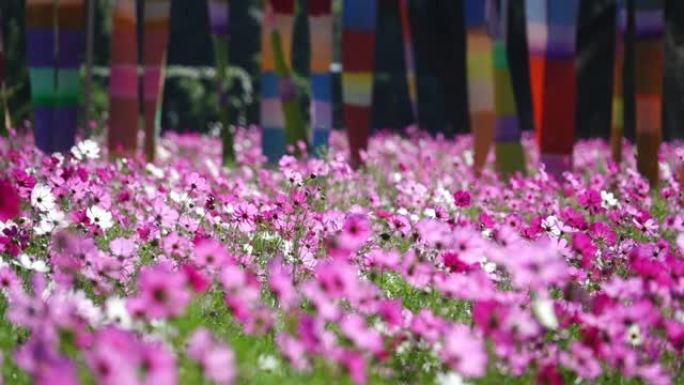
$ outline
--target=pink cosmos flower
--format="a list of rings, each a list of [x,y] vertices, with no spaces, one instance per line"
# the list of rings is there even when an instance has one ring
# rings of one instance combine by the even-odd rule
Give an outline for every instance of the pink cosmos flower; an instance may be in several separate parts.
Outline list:
[[[366,362],[363,356],[359,353],[348,350],[342,352],[340,359],[341,362],[347,370],[351,378],[356,385],[365,385],[367,382],[366,366]]]
[[[139,295],[130,299],[127,304],[129,311],[133,314],[140,315],[150,319],[157,319],[177,316],[182,315],[192,296],[186,287],[188,283],[185,275],[179,272],[172,271],[168,263],[160,263],[156,265],[143,267],[140,272],[139,281]]]
[[[570,351],[561,352],[560,357],[560,361],[563,366],[574,371],[580,377],[591,380],[599,376],[602,372],[601,366],[596,360],[596,358],[591,350],[577,341],[571,343]]]
[[[443,361],[453,370],[467,377],[474,378],[479,378],[484,376],[488,360],[483,339],[470,331],[466,325],[454,325],[448,329],[444,338],[444,344],[439,354]]]
[[[7,179],[0,179],[0,221],[2,222],[7,221],[16,217],[20,214],[21,198],[18,192]]]
[[[354,268],[347,263],[339,260],[324,263],[319,265],[317,269],[317,279],[322,289],[332,299],[355,297],[355,293],[358,288],[357,274]]]
[[[178,212],[174,209],[168,206],[162,199],[159,199],[154,202],[152,215],[154,223],[161,227],[166,228],[173,228],[176,224],[178,220],[179,216]]]
[[[214,271],[225,265],[231,257],[227,251],[224,245],[213,239],[206,239],[198,242],[194,247],[192,254],[192,260],[196,265],[209,271]]]
[[[282,354],[292,367],[300,371],[310,369],[310,364],[308,359],[306,356],[306,351],[303,344],[297,339],[285,333],[279,333],[276,337],[276,342]]]
[[[464,190],[460,190],[453,193],[454,202],[457,207],[469,207],[471,204],[471,198],[470,193]]]
[[[381,352],[383,348],[383,341],[379,332],[368,327],[365,320],[360,316],[356,314],[349,314],[340,322],[340,328],[343,334],[352,341],[357,348],[369,351],[374,354],[377,354]]]
[[[232,350],[225,345],[216,340],[209,331],[203,328],[199,328],[194,333],[190,339],[188,346],[188,355],[199,364],[205,376],[212,381],[220,385],[229,385],[233,383],[237,375],[237,370],[235,356]]]
[[[244,203],[244,202],[237,205],[234,210],[233,215],[234,219],[237,221],[238,229],[243,232],[249,233],[255,229],[255,221],[258,214],[259,213],[256,207],[252,203]]]
[[[275,294],[279,301],[280,306],[287,310],[293,307],[299,300],[298,295],[294,286],[290,268],[279,261],[273,261],[269,266],[269,285],[271,289]]]
[[[369,239],[372,234],[371,223],[368,217],[365,214],[355,213],[347,215],[347,216],[342,227],[342,230],[338,237],[337,241],[339,246],[351,251],[356,251]]]

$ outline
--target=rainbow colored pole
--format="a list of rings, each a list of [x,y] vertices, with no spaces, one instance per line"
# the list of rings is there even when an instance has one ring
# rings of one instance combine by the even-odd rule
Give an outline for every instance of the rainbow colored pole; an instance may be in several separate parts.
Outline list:
[[[310,66],[311,92],[311,105],[310,109],[311,119],[311,142],[314,150],[320,147],[327,148],[332,121],[332,97],[330,65],[332,61],[333,39],[333,25],[331,11],[331,0],[308,0],[308,17],[311,46]]]
[[[137,151],[139,110],[138,81],[138,67],[136,21],[136,5],[135,0],[117,0],[113,13],[113,29],[111,43],[111,64],[109,84],[109,91],[110,109],[108,127],[108,145],[110,157],[135,156]]]
[[[518,172],[525,173],[525,157],[521,142],[521,134],[519,121],[517,113],[507,53],[507,35],[509,8],[509,0],[496,0],[491,4],[490,21],[490,28],[493,38],[494,95],[494,102],[496,115],[495,128],[495,140],[496,170],[503,175],[508,175]]]
[[[83,29],[84,17],[83,0],[64,0],[57,2],[50,0],[27,0],[27,52],[31,85],[32,102],[35,116],[34,131],[36,146],[45,153],[66,152],[73,146],[78,122],[78,106],[80,102],[80,89],[79,68],[83,59],[84,39]]]
[[[402,34],[404,50],[404,62],[406,70],[406,75],[409,98],[411,105],[414,120],[418,122],[418,108],[417,93],[416,76],[414,50],[410,19],[410,13],[408,0],[398,0],[399,10],[402,29]]]
[[[344,0],[342,27],[342,56],[343,68],[342,79],[344,114],[350,150],[351,165],[356,168],[361,164],[361,151],[367,148],[372,126],[372,109],[373,81],[375,62],[375,32],[377,13],[377,0]]]
[[[265,6],[265,15],[262,27],[262,63],[261,86],[261,107],[262,147],[263,153],[267,156],[269,163],[275,163],[284,155],[287,141],[285,129],[285,116],[281,99],[281,89],[291,86],[290,91],[295,92],[291,81],[283,80],[281,85],[281,80],[277,73],[276,60],[272,38],[275,30],[280,36],[282,49],[285,63],[290,63],[293,22],[294,16],[294,0],[268,0]]]
[[[663,0],[635,0],[635,29],[636,33],[635,50],[635,70],[636,122],[637,167],[640,173],[647,178],[652,186],[657,186],[659,177],[659,168],[658,157],[659,149],[662,138],[662,100],[664,57],[664,43],[663,39],[664,25],[664,13]]]
[[[624,112],[623,89],[623,81],[625,50],[625,42],[627,23],[627,8],[624,0],[618,0],[616,3],[616,25],[614,71],[613,76],[614,80],[613,87],[612,117],[611,132],[611,154],[614,161],[619,164],[622,160],[622,153],[624,129]]]
[[[145,0],[144,5],[143,63],[144,67],[143,83],[144,139],[144,148],[147,162],[154,162],[156,151],[156,144],[160,129],[160,106],[163,94],[165,75],[165,67],[169,30],[170,8],[170,0]]]
[[[485,16],[485,0],[465,0],[466,44],[467,50],[466,55],[468,91],[468,101],[471,127],[474,143],[474,167],[477,173],[484,167],[494,136],[495,112],[494,97],[492,45]]]
[[[549,174],[560,177],[563,172],[571,169],[575,136],[576,86],[575,60],[576,48],[576,26],[580,0],[526,0],[527,36],[530,59],[530,71],[537,140],[540,149],[541,161]]]
[[[36,146],[43,152],[50,153],[56,151],[52,141],[55,115],[56,93],[56,40],[54,24],[54,1],[27,0],[26,7],[27,25],[26,39],[31,93],[31,100],[34,112],[34,120],[33,127]]]
[[[228,52],[229,36],[229,12],[230,0],[208,0],[210,25],[214,49],[216,68],[216,74],[218,109],[222,131],[223,147],[222,151],[223,165],[231,164],[235,159],[233,136],[229,126],[228,95],[226,80],[227,75],[226,73],[229,60]]]
[[[55,124],[53,140],[54,150],[62,152],[69,151],[74,144],[81,98],[80,69],[84,59],[85,45],[85,7],[84,0],[58,0],[57,19],[59,35],[58,39],[57,78]]]
[[[0,94],[2,106],[1,107],[3,111],[4,119],[0,124],[0,136],[7,136],[10,124],[9,111],[7,107],[7,100],[5,84],[6,70],[6,62],[4,50],[4,38],[2,28],[0,28]],[[0,9],[0,25],[3,25],[2,14]]]

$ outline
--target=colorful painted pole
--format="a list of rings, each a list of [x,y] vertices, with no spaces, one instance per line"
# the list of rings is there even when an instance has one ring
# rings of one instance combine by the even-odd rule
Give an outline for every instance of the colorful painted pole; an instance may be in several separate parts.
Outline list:
[[[308,0],[308,18],[311,47],[310,56],[311,105],[310,109],[311,119],[311,143],[314,150],[320,147],[327,148],[332,121],[332,87],[330,67],[332,61],[333,39],[333,25],[331,11],[331,0]]]
[[[611,154],[614,161],[619,164],[622,160],[622,153],[624,129],[624,112],[623,89],[623,80],[625,53],[625,42],[627,23],[627,7],[624,0],[617,0],[616,5],[616,23],[615,46],[614,73],[612,112],[611,137]]]
[[[166,55],[168,42],[170,11],[171,4],[169,0],[145,0],[144,7],[143,63],[144,67],[143,83],[144,139],[144,149],[147,162],[151,162],[155,160],[157,138],[160,130],[160,112],[164,86]]]
[[[111,64],[109,84],[109,94],[110,106],[108,130],[108,144],[110,157],[114,158],[122,156],[134,157],[137,151],[139,111],[138,80],[138,67],[136,21],[136,5],[135,0],[117,0],[113,13],[113,29],[111,43]]]
[[[34,120],[33,127],[36,146],[45,153],[51,153],[55,151],[53,143],[53,132],[55,115],[57,71],[56,48],[55,5],[53,1],[28,0],[26,4],[27,28],[26,36],[27,54],[31,91],[31,98],[34,114]]]
[[[466,55],[468,91],[468,100],[471,128],[474,144],[474,167],[477,173],[484,167],[492,143],[494,139],[494,131],[495,117],[492,51],[492,43],[487,26],[485,15],[485,0],[465,0],[466,44]]]
[[[283,51],[281,35],[278,30],[273,30],[271,38],[272,47],[276,64],[276,72],[279,78],[279,90],[283,113],[285,121],[285,134],[288,145],[294,146],[295,153],[299,154],[300,150],[297,144],[302,143],[308,147],[309,140],[305,124],[298,104],[295,86],[294,86],[290,69],[285,61],[285,55]]]
[[[657,186],[659,177],[659,168],[658,157],[659,149],[662,138],[662,101],[664,54],[664,43],[663,39],[664,25],[664,17],[663,0],[635,0],[635,29],[636,33],[635,50],[635,66],[636,126],[637,166],[640,173],[647,178],[652,186]]]
[[[92,74],[94,51],[94,28],[95,20],[96,0],[87,0],[86,45],[86,51],[85,76],[83,92],[84,98],[83,106],[84,106],[84,135],[87,139],[91,134],[90,125],[92,109]]]
[[[55,123],[53,142],[56,151],[64,152],[69,151],[74,144],[78,119],[81,97],[80,68],[84,60],[85,38],[85,7],[84,0],[58,0],[57,16],[58,34],[57,79],[56,97],[57,107],[55,114]]]
[[[372,103],[375,60],[375,32],[377,13],[377,0],[344,0],[343,7],[342,55],[343,69],[342,78],[344,114],[351,155],[351,165],[356,168],[361,164],[361,151],[367,148],[372,126]]]
[[[229,35],[230,30],[229,19],[229,12],[230,0],[208,0],[210,25],[213,43],[216,67],[217,98],[218,102],[219,119],[221,124],[223,146],[222,151],[223,165],[229,165],[235,161],[235,156],[233,136],[230,130],[228,104],[227,73],[226,75],[229,59],[228,53]]]
[[[417,90],[416,79],[415,62],[413,40],[411,29],[411,25],[409,4],[409,0],[398,0],[399,10],[402,29],[402,33],[404,52],[404,62],[406,73],[407,87],[413,115],[413,118],[417,123],[418,119],[418,109]]]
[[[276,70],[276,59],[272,39],[274,30],[279,32],[282,42],[282,47],[285,62],[290,63],[292,29],[293,27],[294,0],[269,0],[265,6],[265,14],[262,26],[262,63],[261,86],[261,114],[262,136],[262,150],[268,159],[269,163],[276,163],[284,154],[287,140],[285,130],[285,117],[281,100],[281,82]]]
[[[496,115],[495,126],[495,140],[496,170],[503,175],[510,175],[516,172],[525,173],[525,155],[520,141],[521,137],[520,125],[517,112],[508,60],[507,39],[509,4],[509,0],[493,0],[489,15],[490,28],[493,39],[494,94],[494,102]]]
[[[530,59],[531,86],[537,138],[542,162],[546,165],[546,169],[549,174],[560,177],[563,172],[571,169],[575,136],[576,86],[575,60],[576,48],[576,26],[580,0],[526,0],[527,36]]]
[[[4,21],[2,18],[2,14],[0,9],[0,94],[3,112],[4,120],[0,124],[0,136],[7,136],[10,124],[9,110],[7,104],[7,100],[5,84],[6,70],[6,62],[4,50],[4,38],[3,31]]]
[[[32,103],[34,107],[34,134],[36,146],[45,153],[62,152],[68,151],[74,144],[78,115],[78,106],[80,102],[80,87],[79,70],[83,54],[83,0],[63,0],[58,2],[50,0],[27,0],[27,52],[31,85]]]

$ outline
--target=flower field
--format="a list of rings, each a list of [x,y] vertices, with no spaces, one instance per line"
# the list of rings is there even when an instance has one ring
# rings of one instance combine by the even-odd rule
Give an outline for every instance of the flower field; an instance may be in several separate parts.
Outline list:
[[[277,166],[265,166],[256,129],[243,129],[236,136],[237,166],[221,169],[219,141],[205,136],[166,136],[161,142],[160,159],[154,165],[133,159],[110,161],[95,141],[80,142],[68,156],[44,157],[21,137],[0,138],[0,342],[4,384],[102,384],[106,385],[241,384],[684,384],[684,191],[675,180],[682,155],[672,143],[661,148],[661,187],[655,190],[636,172],[632,147],[625,146],[625,163],[619,167],[609,161],[609,148],[601,141],[580,141],[575,147],[575,172],[557,181],[539,168],[532,139],[524,139],[529,173],[502,181],[489,168],[477,178],[472,171],[471,137],[449,141],[415,133],[374,135],[363,170],[349,169],[344,136],[333,133],[330,151],[320,158],[283,158]]]

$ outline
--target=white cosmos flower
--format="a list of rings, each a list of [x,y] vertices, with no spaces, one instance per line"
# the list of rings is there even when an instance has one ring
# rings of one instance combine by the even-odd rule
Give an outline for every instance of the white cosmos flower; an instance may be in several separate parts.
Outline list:
[[[618,200],[615,197],[613,193],[602,190],[601,192],[602,206],[604,209],[608,209],[613,207],[617,207],[619,204]]]
[[[14,261],[15,264],[22,267],[26,269],[44,273],[49,271],[49,268],[45,262],[45,261],[37,259],[35,257],[24,254],[20,254],[16,261]]]
[[[628,342],[633,346],[640,346],[642,343],[642,335],[638,323],[637,325],[636,323],[631,325],[628,329],[627,338]]]
[[[555,237],[559,237],[562,231],[563,225],[562,221],[552,215],[547,217],[542,221],[541,226],[549,235],[553,235]]]
[[[533,312],[540,324],[549,329],[553,330],[557,329],[559,325],[558,320],[555,313],[553,305],[553,301],[546,299],[538,299],[533,300]]]
[[[452,371],[445,373],[438,373],[436,377],[436,383],[439,385],[468,385],[468,383],[458,374]]]
[[[42,217],[38,225],[34,228],[34,232],[38,235],[44,235],[50,233],[59,228],[67,227],[68,223],[66,220],[65,215],[61,210],[52,210]]]
[[[46,212],[50,211],[54,209],[56,205],[54,196],[50,187],[44,184],[38,184],[34,186],[31,195],[31,205],[35,208],[40,211]]]
[[[159,168],[155,167],[152,163],[148,163],[145,168],[147,172],[157,179],[161,179],[164,178],[164,171]]]
[[[684,253],[684,233],[680,233],[677,238],[676,241],[676,243],[681,252]]]
[[[133,325],[132,319],[126,307],[125,302],[122,298],[116,297],[109,297],[105,303],[105,318],[104,316],[106,322],[115,324],[125,329],[130,329]]]
[[[272,355],[268,354],[261,354],[258,358],[258,362],[257,362],[259,369],[266,371],[273,371],[279,368],[279,363],[276,357]]]
[[[89,139],[82,141],[72,147],[71,152],[74,157],[79,160],[90,159],[98,159],[100,155],[100,149],[97,143],[92,140]]]
[[[87,210],[86,214],[92,224],[99,226],[103,231],[105,231],[112,227],[114,223],[113,224],[112,214],[96,205],[91,207]]]

